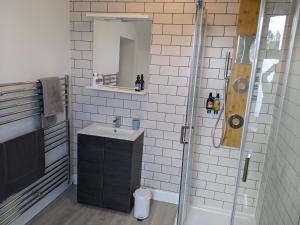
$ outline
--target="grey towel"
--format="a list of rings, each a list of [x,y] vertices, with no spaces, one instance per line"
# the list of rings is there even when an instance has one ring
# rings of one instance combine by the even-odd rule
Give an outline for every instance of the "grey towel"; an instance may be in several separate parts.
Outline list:
[[[43,93],[44,113],[42,121],[42,126],[45,128],[55,124],[56,122],[56,114],[63,112],[63,107],[62,98],[61,87],[60,82],[58,77],[50,77],[46,78],[40,79],[42,85]]]
[[[61,88],[60,82],[58,77],[50,77],[46,78],[40,79],[42,85],[43,93],[44,113],[44,117],[54,116],[55,115],[63,111],[62,97]]]

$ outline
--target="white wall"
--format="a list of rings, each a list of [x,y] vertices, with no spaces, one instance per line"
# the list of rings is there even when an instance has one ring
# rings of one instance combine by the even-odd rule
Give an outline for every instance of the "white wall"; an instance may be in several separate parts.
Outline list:
[[[32,81],[45,76],[62,76],[66,74],[70,74],[71,63],[70,56],[70,49],[69,0],[0,0],[0,84],[4,83],[24,81]],[[32,131],[40,126],[38,117],[25,120],[21,120],[13,124],[8,124],[4,126],[0,126],[0,142]],[[67,188],[67,184],[63,183],[39,202],[39,203],[28,210],[12,224],[24,224],[40,211],[63,191]],[[46,155],[46,166],[59,158],[65,151],[65,146],[61,146]]]
[[[65,0],[0,0],[0,83],[23,81],[36,79],[43,76],[70,74],[70,44],[69,32],[70,28],[69,23],[69,1]]]

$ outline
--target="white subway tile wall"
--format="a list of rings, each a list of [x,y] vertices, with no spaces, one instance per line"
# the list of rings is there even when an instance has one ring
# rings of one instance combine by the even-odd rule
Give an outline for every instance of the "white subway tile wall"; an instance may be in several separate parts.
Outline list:
[[[191,1],[170,1],[166,2],[148,1],[91,1],[70,1],[71,14],[72,58],[73,120],[73,173],[76,173],[76,131],[81,128],[93,122],[100,122],[111,123],[116,115],[121,115],[125,125],[131,125],[131,119],[137,117],[141,119],[141,125],[145,130],[145,134],[142,179],[142,184],[149,187],[175,192],[179,192],[182,146],[179,142],[180,130],[180,125],[184,122],[190,59],[193,28],[193,19],[195,11],[195,3]],[[86,17],[87,12],[110,12],[145,13],[153,17],[153,24],[151,54],[151,64],[149,68],[150,77],[149,82],[149,96],[139,96],[87,90],[83,87],[90,85],[92,72],[93,36],[93,29],[92,20]]]
[[[141,119],[141,125],[145,130],[142,178],[142,184],[149,187],[175,192],[179,191],[182,151],[183,146],[179,142],[180,126],[184,123],[190,60],[192,52],[193,19],[195,10],[194,0],[142,1],[98,1],[88,0],[84,1],[76,0],[70,2],[71,18],[72,57],[73,125],[73,173],[76,174],[77,167],[76,138],[76,131],[94,122],[100,122],[111,123],[116,115],[122,115],[124,124],[131,125],[131,119],[137,117]],[[207,25],[204,59],[204,72],[202,76],[201,88],[198,97],[198,109],[195,140],[196,144],[194,155],[192,186],[193,203],[225,208],[229,208],[232,202],[239,151],[231,148],[224,148],[216,149],[212,147],[211,132],[216,120],[217,116],[207,114],[205,110],[205,100],[210,92],[219,93],[223,99],[224,72],[225,56],[227,51],[233,51],[238,9],[239,4],[238,0],[211,0],[206,3],[208,27]],[[90,85],[92,72],[93,31],[92,20],[86,17],[87,12],[133,12],[144,13],[152,16],[153,20],[150,74],[148,96],[142,96],[87,90],[83,87]],[[260,142],[267,133],[253,135],[251,141],[256,154],[255,159],[251,165],[248,182],[240,187],[241,193],[247,191],[249,197],[247,204],[239,198],[239,209],[249,212],[253,212],[260,180],[265,149]],[[261,129],[269,131],[264,124],[269,120],[269,105],[262,121]],[[221,120],[216,133],[219,139],[221,134]]]

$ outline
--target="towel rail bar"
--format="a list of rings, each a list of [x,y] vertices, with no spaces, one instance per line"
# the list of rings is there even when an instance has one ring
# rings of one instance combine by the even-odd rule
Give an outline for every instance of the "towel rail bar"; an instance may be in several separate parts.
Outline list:
[[[12,119],[10,119],[6,121],[0,121],[0,126],[3,125],[13,122],[14,122],[28,118],[38,116],[36,115],[41,115],[42,113],[43,107],[40,107],[40,108],[39,112],[31,114],[26,115]],[[12,113],[9,115],[19,114],[23,112],[18,112],[20,113]],[[32,110],[27,110],[29,111],[33,110],[31,109]],[[62,105],[65,106],[65,104]]]
[[[6,224],[10,224],[11,223],[17,218],[20,216],[37,203],[43,198],[64,183],[68,181],[68,177],[66,176],[67,177],[62,177],[65,179],[61,179],[56,182],[59,182],[55,185],[52,185],[50,186],[48,191],[43,193],[35,200],[29,205],[26,207],[22,208],[19,210],[18,210],[17,214],[13,215],[15,216],[9,220]]]
[[[0,114],[0,118],[6,117],[22,113],[32,111],[36,111],[37,109],[39,113],[41,109],[41,107],[32,107],[34,108],[29,108],[17,111],[11,112]],[[38,112],[33,112],[36,113]]]
[[[66,158],[68,156],[66,155],[63,156],[57,160],[53,162],[46,167],[46,174],[48,172],[47,169],[48,169],[60,161]]]
[[[66,129],[66,125],[62,126],[57,128],[57,129],[46,132],[47,131],[44,132],[45,136],[49,136],[54,133],[63,129]]]
[[[0,84],[0,87],[4,87],[15,86],[26,85],[35,84],[39,84],[40,82],[38,79],[37,81],[33,81],[19,82],[10,83]],[[65,81],[65,77],[61,77],[63,78],[60,78],[60,80]]]
[[[22,92],[35,91],[39,90],[36,88],[24,88],[22,89],[7,90],[5,91],[0,90],[0,96],[2,96],[8,94]]]
[[[34,91],[41,90],[39,89],[40,85],[39,83],[36,83],[35,86],[30,87],[26,87],[14,89],[2,90],[1,88],[0,92],[0,96],[2,95],[14,93],[21,92]],[[59,84],[64,88],[64,83]],[[8,87],[7,85],[6,87]],[[3,89],[3,86],[2,87]]]
[[[54,140],[50,142],[49,141],[49,140],[44,141],[46,142],[45,145],[47,147],[53,145],[51,144],[55,144],[55,143],[60,141],[66,139],[66,135],[64,135],[64,136]]]
[[[41,115],[40,111],[39,113],[35,113],[23,116],[13,119],[7,120],[9,121],[0,122],[0,126],[5,124],[14,122],[28,118],[33,117],[40,115]]]
[[[4,110],[12,108],[14,108],[27,105],[36,103],[40,103],[41,105],[40,98],[39,100],[29,101],[23,103],[19,103],[18,101],[18,103],[2,106],[0,106],[0,110]],[[65,106],[65,102],[63,105]],[[66,100],[65,100],[66,102],[68,101]]]
[[[15,208],[14,212],[9,215],[9,216],[4,218],[4,220],[0,220],[0,224],[7,224],[11,223],[15,218],[16,220],[16,216],[20,216],[22,214],[18,214],[22,212],[23,213],[30,208],[45,196],[46,194],[43,193],[49,193],[65,181],[67,181],[67,174],[66,174],[48,186],[45,187],[47,188],[46,190],[55,186],[55,188],[48,192],[38,192],[36,196],[32,201],[33,202],[29,202],[29,205],[25,204]],[[9,220],[7,220],[11,217],[13,217]],[[58,185],[57,183],[58,181]]]
[[[45,175],[37,181],[19,192],[11,196],[0,204],[0,224],[5,225],[9,224],[23,214],[47,195],[59,187],[64,184],[70,185],[71,181],[70,145],[69,107],[69,77],[67,75],[60,79],[61,91],[64,109],[63,120],[58,122],[52,126],[45,128],[44,133],[45,152],[47,158],[49,152],[56,149],[65,143],[66,151],[63,156],[47,165],[45,169]],[[40,121],[43,110],[43,99],[40,81],[30,81],[28,82],[20,82],[16,83],[0,84],[0,126],[12,124],[14,122],[32,118],[38,118]]]
[[[58,122],[55,124],[46,128],[45,131],[46,134],[47,132],[48,131],[52,129],[53,129],[53,128],[65,123],[69,123],[68,122],[67,120],[63,120],[63,121]]]
[[[5,211],[1,212],[1,216],[3,219],[4,215],[6,215],[13,210],[11,209],[13,209],[23,204],[36,194],[36,192],[29,192],[28,195],[24,195],[17,199],[8,206],[4,207]],[[62,174],[66,173],[67,171],[67,169],[63,169],[65,170],[58,170],[53,173],[49,176],[48,175],[48,179],[51,178],[50,182],[54,180]],[[41,186],[38,186],[38,188],[41,188]],[[46,182],[47,183],[50,181]]]
[[[22,195],[10,202],[10,204],[3,207],[0,217],[0,218],[4,218],[3,217],[11,212],[11,210],[17,207],[22,204],[26,203],[28,201],[39,191],[44,187],[47,182],[44,181],[52,181],[60,175],[67,172],[67,170],[66,165],[62,164],[60,164],[64,166],[56,167],[59,169],[57,169],[53,172],[47,176],[47,179],[44,179],[40,184],[36,186],[28,192],[26,194]]]
[[[46,167],[46,169],[45,176],[40,179],[36,182],[23,190],[20,192],[11,197],[7,200],[6,200],[5,204],[1,204],[0,207],[1,213],[5,211],[3,209],[10,205],[11,204],[18,199],[23,197],[24,196],[28,193],[35,190],[37,188],[44,182],[44,180],[48,178],[48,177],[50,173],[50,177],[53,171],[56,172],[56,169],[62,165],[67,163],[68,159],[67,160],[67,155],[64,155],[64,156],[55,161]]]
[[[5,96],[3,95],[16,94],[22,92],[22,93],[25,92],[23,93],[27,92],[31,92],[30,91],[34,93],[34,92],[38,92],[40,91],[40,87],[37,87],[33,88],[25,88],[21,89],[7,90],[1,90],[0,88],[0,97]],[[62,92],[64,92],[64,89],[61,89]],[[62,84],[63,86],[64,88],[64,84]]]
[[[1,120],[0,121],[0,126],[9,123],[14,122],[39,115],[43,112],[42,100],[42,96],[40,92],[39,94],[20,96],[12,97],[4,99],[0,99],[0,103],[3,103],[7,101],[14,101],[28,98],[32,97],[36,97],[40,96],[41,98],[32,101],[28,101],[24,103],[18,103],[1,106],[0,107],[0,111],[16,107],[23,106],[36,103],[40,103],[38,108],[35,104],[31,107],[33,108],[28,108],[8,113],[0,113],[0,119],[4,117],[7,117],[19,114],[28,112],[33,110],[37,110],[37,111],[32,112],[31,114],[23,115],[19,117],[6,120],[7,121]],[[65,109],[68,104],[68,92],[64,91],[64,93],[62,94],[64,102],[63,107],[64,105]],[[57,124],[53,125],[56,126]],[[67,88],[66,85],[65,88]],[[36,109],[41,109],[39,110]]]
[[[62,132],[57,133],[54,132],[50,134],[56,133],[53,135],[49,136],[48,135],[46,139],[45,137],[45,141],[53,140],[52,139],[61,135],[65,133],[67,131],[63,130]],[[64,126],[63,128],[65,128]]]
[[[2,110],[18,107],[28,105],[38,103],[40,103],[40,100],[37,100],[33,101],[28,101],[26,102],[13,104],[9,105],[2,106],[1,105],[0,110]]]
[[[59,166],[67,162],[68,161],[67,156],[68,155],[65,155],[63,156],[47,166],[45,172],[45,176],[43,177],[39,180],[23,190],[13,196],[9,197],[9,198],[4,204],[0,204],[0,208],[1,212],[2,212],[4,208],[8,206],[18,199],[30,192],[34,190],[42,184],[44,180],[48,178],[47,176],[57,169]]]
[[[52,131],[47,133],[47,135],[45,132],[45,139],[47,137],[48,138],[52,137],[53,134],[57,134],[57,132],[61,132],[59,131],[66,129],[66,126],[65,125],[58,128],[59,129],[52,130]]]
[[[29,98],[38,97],[42,97],[41,94],[42,93],[38,93],[36,94],[32,94],[21,96],[12,97],[0,99],[0,103],[2,103],[12,101],[20,100]],[[64,98],[69,96],[66,96],[66,93],[63,93],[62,96]],[[0,91],[0,95],[1,97],[1,93]],[[65,101],[68,99],[64,99]]]
[[[66,178],[57,182],[60,182],[55,185],[51,187],[50,188],[47,192],[44,193],[38,198],[28,206],[27,207],[22,209],[19,211],[18,212],[15,216],[8,221],[7,224],[9,224],[14,221],[14,220],[20,216],[33,206],[40,201],[40,200],[53,191],[57,188],[64,183],[68,181],[68,180],[67,176]]]
[[[62,142],[58,143],[50,148],[46,150],[45,149],[45,153],[47,153],[62,145],[68,142],[68,139],[63,140]],[[47,146],[45,147],[50,147],[48,146]]]
[[[30,94],[32,95],[27,95],[15,97],[12,97],[4,99],[0,99],[0,103],[6,102],[9,101],[11,101],[25,99],[35,97],[41,97],[41,94]]]

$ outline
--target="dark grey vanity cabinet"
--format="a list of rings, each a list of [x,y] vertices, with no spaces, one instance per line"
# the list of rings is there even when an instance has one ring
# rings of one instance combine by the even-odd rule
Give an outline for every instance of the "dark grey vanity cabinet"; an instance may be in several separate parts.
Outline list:
[[[84,203],[126,212],[130,212],[133,205],[133,192],[140,187],[142,160],[143,144],[143,133],[134,141],[129,141],[114,139],[100,137],[82,134],[78,134],[78,174],[77,201],[80,203]]]

